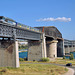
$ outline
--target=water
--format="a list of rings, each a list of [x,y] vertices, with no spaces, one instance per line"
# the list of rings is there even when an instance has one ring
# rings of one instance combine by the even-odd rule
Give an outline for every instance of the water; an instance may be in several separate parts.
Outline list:
[[[28,52],[19,52],[19,58],[23,58],[26,57],[27,59],[28,55]]]
[[[74,60],[75,58],[75,52],[71,52],[74,56]],[[66,56],[67,59],[69,59],[69,56]]]
[[[19,58],[21,58],[28,57],[28,52],[19,52]],[[75,52],[71,52],[74,56],[74,60],[75,58]],[[69,59],[69,56],[66,56],[66,59]]]
[[[68,59],[71,58],[69,56],[65,56],[67,60]]]

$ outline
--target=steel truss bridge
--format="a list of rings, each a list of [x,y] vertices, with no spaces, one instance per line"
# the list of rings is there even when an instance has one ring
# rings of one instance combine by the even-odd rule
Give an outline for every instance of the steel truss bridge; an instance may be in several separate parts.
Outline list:
[[[33,40],[41,40],[41,34],[42,36],[41,32],[37,32],[25,29],[24,29],[17,27],[13,26],[10,24],[8,24],[0,23],[0,35],[1,39],[3,37],[10,38],[14,38],[12,37],[16,36],[16,39],[20,39]]]

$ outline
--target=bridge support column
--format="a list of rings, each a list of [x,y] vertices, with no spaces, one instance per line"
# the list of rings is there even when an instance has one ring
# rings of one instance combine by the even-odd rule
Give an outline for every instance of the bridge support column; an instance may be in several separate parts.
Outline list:
[[[73,46],[69,46],[69,51],[72,52],[73,52]]]
[[[73,45],[73,52],[75,52],[75,45]]]
[[[18,45],[18,41],[15,41],[14,52],[15,57],[14,60],[15,60],[14,64],[16,65],[13,66],[17,68],[20,67],[19,60],[19,56]]]
[[[65,55],[71,54],[70,53],[70,51],[69,46],[65,46],[64,49],[65,47]]]
[[[65,53],[64,49],[64,45],[63,40],[59,39],[58,38],[57,50],[57,56],[59,57],[63,57],[64,53]]]
[[[10,40],[11,41],[7,40],[0,40],[0,67],[19,67],[19,60],[18,47],[18,42],[16,40],[15,42]]]
[[[64,43],[63,39],[57,39],[57,43],[58,41],[56,49],[57,53],[57,57],[63,57],[61,56],[65,55],[64,47]],[[49,50],[50,50],[49,47],[50,49],[49,45],[50,46],[47,41],[47,56],[50,57]]]
[[[57,56],[57,42],[59,41],[56,40],[52,40],[54,41],[47,42],[47,57],[52,58],[56,58]]]
[[[64,43],[64,39],[63,41],[63,56],[65,56],[65,52]]]
[[[34,61],[32,60],[39,61],[41,58],[46,57],[46,46],[45,37],[44,37],[43,38],[43,39],[39,41],[28,41],[29,48],[28,51],[28,61]],[[44,35],[43,33],[43,37]]]

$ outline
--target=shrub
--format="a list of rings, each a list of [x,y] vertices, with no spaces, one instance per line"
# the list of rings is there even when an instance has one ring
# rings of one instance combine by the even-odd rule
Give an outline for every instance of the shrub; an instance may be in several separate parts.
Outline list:
[[[27,57],[24,57],[24,61],[27,61],[28,60]]]
[[[35,62],[35,60],[32,61]]]
[[[68,59],[73,60],[74,58],[74,57],[72,53],[70,54],[70,58]]]
[[[44,62],[48,62],[49,60],[49,58],[41,58],[41,61]]]
[[[0,72],[7,72],[7,69],[2,69]]]
[[[63,59],[65,59],[65,56],[63,56]]]
[[[19,61],[24,61],[24,58],[19,58]]]

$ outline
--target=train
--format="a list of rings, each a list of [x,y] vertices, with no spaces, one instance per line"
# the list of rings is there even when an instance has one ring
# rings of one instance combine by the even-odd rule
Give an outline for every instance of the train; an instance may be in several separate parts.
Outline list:
[[[20,28],[29,30],[37,32],[41,32],[39,29],[25,25],[17,22],[12,19],[2,16],[0,16],[0,23],[4,23],[7,24]]]

